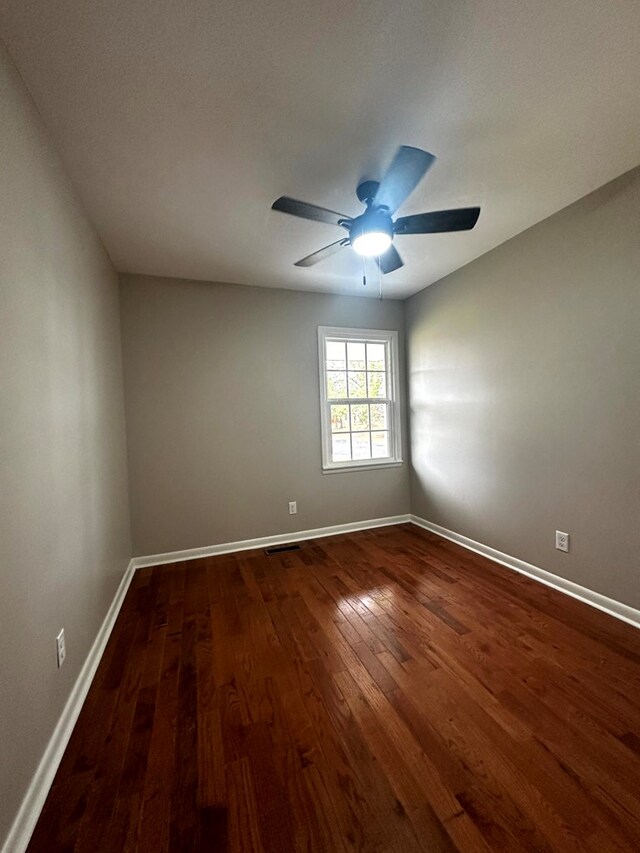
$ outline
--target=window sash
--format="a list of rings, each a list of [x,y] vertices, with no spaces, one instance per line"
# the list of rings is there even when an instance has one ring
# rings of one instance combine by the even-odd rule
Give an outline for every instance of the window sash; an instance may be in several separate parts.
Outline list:
[[[397,332],[374,330],[319,327],[318,332],[321,401],[322,465],[325,471],[355,468],[371,468],[402,464],[399,389],[399,374]],[[350,397],[328,398],[326,343],[331,342],[345,343],[345,368],[339,371],[348,374],[348,352],[346,344],[353,342],[383,344],[385,348],[385,371],[367,371],[368,361],[363,370],[350,372],[385,373],[386,393],[384,397]],[[373,429],[370,422],[367,430],[355,430],[351,429],[333,433],[331,429],[331,405],[385,405],[387,410],[386,429]],[[371,433],[386,432],[388,437],[388,456],[345,460],[332,460],[332,439],[334,435],[349,437],[350,451],[353,455],[352,436],[370,433],[370,450],[372,454]]]

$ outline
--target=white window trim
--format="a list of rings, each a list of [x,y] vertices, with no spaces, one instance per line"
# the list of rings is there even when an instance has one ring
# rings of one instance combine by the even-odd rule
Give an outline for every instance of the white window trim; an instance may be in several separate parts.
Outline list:
[[[320,326],[318,330],[318,343],[320,386],[321,432],[322,448],[322,473],[334,473],[357,470],[373,470],[381,468],[397,467],[403,464],[402,453],[401,409],[399,371],[398,332],[394,331],[353,328]],[[382,402],[388,402],[390,411],[389,436],[390,456],[379,459],[331,461],[331,442],[330,405],[337,401],[328,401],[327,396],[325,358],[325,341],[333,339],[341,340],[346,339],[367,341],[387,344],[390,360],[390,365],[387,370],[388,387],[387,396]]]

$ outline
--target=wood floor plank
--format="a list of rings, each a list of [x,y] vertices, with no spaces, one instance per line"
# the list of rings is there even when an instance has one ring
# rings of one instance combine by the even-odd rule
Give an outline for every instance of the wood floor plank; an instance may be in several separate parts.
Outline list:
[[[166,636],[163,652],[162,669],[159,681],[155,715],[149,748],[143,791],[143,804],[139,820],[137,849],[142,853],[166,853],[169,848],[169,829],[171,809],[171,786],[175,757],[175,735],[177,724],[181,634],[174,633]]]
[[[134,578],[30,844],[30,853],[205,853],[291,853],[463,851],[637,851],[640,847],[640,631],[410,524],[302,542],[300,550],[269,556],[258,550],[139,570]]]
[[[136,625],[132,641],[126,649],[126,666],[120,665],[123,678],[117,678],[117,665],[112,661],[113,678],[111,689],[117,690],[117,703],[111,719],[111,723],[94,770],[87,798],[87,802],[74,850],[81,852],[98,849],[105,841],[117,803],[117,796],[125,765],[130,735],[134,720],[140,685],[144,668],[147,645],[154,604],[153,595],[154,587],[150,585],[151,572],[143,572],[132,583],[131,599],[135,602]]]

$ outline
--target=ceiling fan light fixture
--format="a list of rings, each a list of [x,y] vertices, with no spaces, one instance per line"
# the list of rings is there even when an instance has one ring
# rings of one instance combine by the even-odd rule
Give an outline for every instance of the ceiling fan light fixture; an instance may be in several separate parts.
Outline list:
[[[367,207],[359,216],[353,217],[282,195],[273,203],[272,209],[294,216],[346,228],[348,235],[295,262],[297,267],[309,267],[333,255],[348,246],[363,257],[377,257],[380,272],[387,275],[403,266],[402,258],[393,244],[394,236],[442,233],[471,230],[475,226],[481,207],[474,207],[435,211],[394,218],[396,212],[415,188],[435,161],[434,155],[413,146],[401,146],[380,181],[363,180],[356,190],[357,199]]]
[[[383,231],[371,231],[360,234],[352,240],[352,248],[359,254],[366,257],[379,256],[385,253],[391,244],[392,240],[390,235]]]

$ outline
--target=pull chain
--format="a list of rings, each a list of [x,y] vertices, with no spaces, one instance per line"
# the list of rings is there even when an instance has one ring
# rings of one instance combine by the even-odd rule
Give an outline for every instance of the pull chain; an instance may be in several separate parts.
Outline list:
[[[378,267],[379,289],[379,299],[382,300],[382,284],[381,273],[380,258],[378,255]]]
[[[366,275],[365,258],[363,254],[362,257],[362,261],[363,281],[363,286],[367,287]]]

